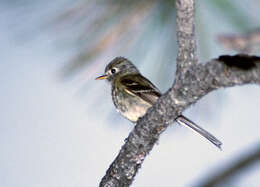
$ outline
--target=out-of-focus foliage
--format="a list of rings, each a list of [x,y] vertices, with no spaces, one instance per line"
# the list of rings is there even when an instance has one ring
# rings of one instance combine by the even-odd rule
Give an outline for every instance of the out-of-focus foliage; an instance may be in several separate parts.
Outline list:
[[[176,37],[169,32],[165,33],[165,30],[170,30],[172,32],[174,28],[175,1],[167,1],[164,3],[155,0],[147,1],[143,0],[139,1],[129,1],[102,0],[98,1],[82,1],[79,3],[75,3],[57,17],[53,23],[59,26],[63,26],[64,32],[70,32],[70,27],[74,27],[72,33],[76,42],[78,49],[74,57],[65,68],[64,71],[66,76],[71,75],[87,65],[99,56],[101,56],[111,51],[118,56],[122,54],[137,56],[143,55],[152,50],[156,47],[156,43],[165,51],[162,55],[171,54],[170,50],[165,49],[165,45],[169,49],[174,49],[176,45],[172,40]],[[160,41],[157,37],[161,34],[170,38],[162,46]],[[73,31],[77,27],[77,32]],[[165,38],[161,38],[161,40],[165,40]],[[157,42],[153,42],[156,38]]]
[[[148,53],[155,62],[151,62],[152,65],[158,62],[163,66],[158,66],[157,72],[153,72],[156,76],[158,72],[167,72],[167,67],[174,67],[170,65],[175,61],[176,51],[175,24],[175,0],[162,1],[154,0],[147,1],[143,0],[124,1],[108,0],[101,0],[97,1],[91,0],[87,1],[83,1],[70,2],[70,6],[66,6],[52,22],[56,29],[62,29],[67,35],[67,40],[71,39],[75,49],[74,56],[70,59],[63,70],[65,77],[70,76],[86,68],[97,59],[107,54],[112,54],[115,56],[119,56],[123,55],[134,58],[131,60],[142,59],[146,59]],[[217,1],[197,2],[197,6],[201,3],[207,4],[208,9],[215,9],[221,16],[225,16],[227,20],[237,28],[244,31],[251,27],[247,20],[249,16],[234,2],[221,0]],[[198,26],[208,24],[200,19]],[[202,51],[208,51],[205,45],[203,49],[199,49]],[[207,34],[203,37],[207,38]],[[111,60],[112,56],[108,58]]]
[[[231,20],[230,21],[238,30],[243,31],[247,30],[250,26],[247,19],[249,18],[246,14],[245,12],[244,12],[238,7],[236,2],[235,1],[219,0],[217,1],[210,1],[210,4],[218,10],[220,14],[223,14],[226,18],[227,20]]]
[[[72,78],[83,73],[86,80],[92,80],[100,74],[100,69],[103,69],[110,60],[117,56],[125,56],[135,63],[148,78],[152,77],[152,81],[164,92],[168,89],[173,80],[175,68],[175,61],[177,53],[177,48],[175,22],[175,0],[162,1],[154,0],[147,1],[145,0],[124,1],[112,0],[83,0],[79,1],[70,1],[67,5],[62,7],[57,13],[56,17],[50,17],[50,22],[49,27],[61,35],[63,35],[61,42],[73,49],[73,55],[67,61],[62,70],[63,78]],[[204,61],[222,54],[226,54],[231,53],[221,46],[216,48],[217,44],[216,39],[218,34],[217,30],[221,28],[225,29],[228,23],[239,32],[250,30],[255,27],[249,22],[250,14],[243,9],[237,2],[220,0],[221,1],[196,1],[196,27],[198,39],[199,61]],[[212,103],[212,112],[208,112],[213,114],[215,109],[215,103]],[[214,16],[210,17],[211,12],[214,12]],[[214,27],[211,23],[215,23]],[[215,20],[217,16],[219,19]]]

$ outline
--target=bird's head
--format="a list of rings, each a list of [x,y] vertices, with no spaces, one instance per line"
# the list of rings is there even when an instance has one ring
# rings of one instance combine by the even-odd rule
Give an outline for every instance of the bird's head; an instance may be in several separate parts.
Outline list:
[[[134,66],[134,64],[125,58],[123,57],[117,57],[111,61],[106,67],[105,70],[105,74],[98,77],[95,79],[98,80],[106,79],[110,82],[113,81],[116,77],[121,76],[132,74],[134,74],[139,73],[138,69]]]

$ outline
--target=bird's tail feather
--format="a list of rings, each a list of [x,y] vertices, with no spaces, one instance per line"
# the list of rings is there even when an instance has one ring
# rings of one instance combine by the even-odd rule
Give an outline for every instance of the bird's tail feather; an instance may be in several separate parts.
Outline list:
[[[204,137],[220,149],[221,149],[222,142],[220,141],[214,136],[207,131],[202,128],[184,116],[182,115],[181,115],[175,120],[180,124],[186,126],[190,128]]]

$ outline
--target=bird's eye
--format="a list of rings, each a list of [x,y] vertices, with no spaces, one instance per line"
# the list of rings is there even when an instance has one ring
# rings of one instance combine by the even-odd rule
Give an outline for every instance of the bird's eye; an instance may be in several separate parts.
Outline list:
[[[116,69],[112,68],[114,69],[111,69],[111,73],[113,74],[116,73]]]

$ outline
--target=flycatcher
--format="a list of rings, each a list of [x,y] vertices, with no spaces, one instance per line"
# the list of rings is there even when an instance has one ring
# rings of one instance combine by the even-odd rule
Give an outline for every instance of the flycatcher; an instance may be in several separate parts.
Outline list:
[[[106,66],[105,70],[105,74],[100,76],[95,79],[100,80],[104,79],[108,80],[111,84],[112,88],[112,99],[115,106],[118,112],[122,114],[127,119],[135,123],[138,119],[143,116],[146,112],[157,100],[161,95],[159,89],[146,78],[142,75],[132,62],[123,57],[116,57]],[[187,126],[201,135],[207,139],[220,149],[222,144],[218,139],[208,132],[181,114],[176,120],[179,124]]]

